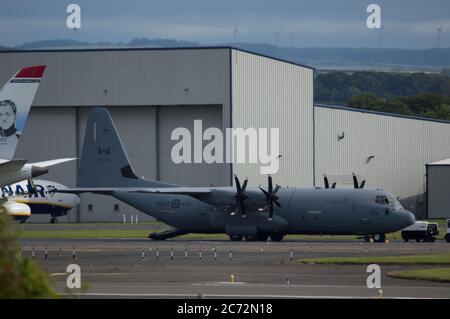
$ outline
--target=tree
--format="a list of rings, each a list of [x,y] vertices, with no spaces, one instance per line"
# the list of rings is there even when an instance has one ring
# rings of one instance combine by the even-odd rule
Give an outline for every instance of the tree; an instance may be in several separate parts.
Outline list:
[[[381,100],[379,99],[375,96],[374,95],[365,93],[366,94],[357,95],[350,98],[347,103],[349,107],[357,108],[374,110],[378,108],[381,104]]]
[[[22,299],[29,298],[56,298],[57,296],[51,287],[45,274],[41,271],[37,265],[28,259],[21,256],[19,245],[16,242],[16,232],[12,226],[8,215],[1,213],[0,216],[0,299],[11,298],[18,298]]]

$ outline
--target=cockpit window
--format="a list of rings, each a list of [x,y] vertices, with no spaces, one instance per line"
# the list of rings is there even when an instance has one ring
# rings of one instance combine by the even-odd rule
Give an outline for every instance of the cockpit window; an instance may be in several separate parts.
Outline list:
[[[377,204],[384,205],[389,205],[389,202],[387,197],[383,195],[379,195],[377,196],[376,197],[375,201]]]
[[[388,205],[394,210],[400,210],[403,208],[400,203],[396,198],[392,196],[379,195],[375,197],[375,202],[380,205]]]
[[[399,201],[394,197],[391,196],[388,198],[389,202],[390,205],[393,210],[399,210],[403,209],[403,208]]]

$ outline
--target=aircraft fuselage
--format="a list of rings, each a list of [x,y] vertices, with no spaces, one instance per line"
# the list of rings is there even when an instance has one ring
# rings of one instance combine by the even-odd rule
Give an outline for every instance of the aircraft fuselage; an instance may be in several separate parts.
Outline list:
[[[231,215],[233,208],[228,205],[211,205],[190,196],[183,195],[146,194],[122,192],[115,192],[113,196],[169,225],[186,232],[205,233],[240,233],[244,235],[256,231],[268,233],[299,234],[347,234],[351,235],[380,234],[394,232],[408,226],[414,222],[414,216],[399,205],[396,206],[388,203],[376,203],[376,197],[381,196],[393,199],[392,195],[380,190],[370,189],[330,189],[282,188],[277,195],[282,206],[275,209],[274,219],[268,222],[268,211],[261,211],[249,200],[248,205],[253,206],[248,209],[245,219],[241,214]],[[257,189],[251,189],[248,193],[263,194]],[[258,197],[255,202],[264,203]]]

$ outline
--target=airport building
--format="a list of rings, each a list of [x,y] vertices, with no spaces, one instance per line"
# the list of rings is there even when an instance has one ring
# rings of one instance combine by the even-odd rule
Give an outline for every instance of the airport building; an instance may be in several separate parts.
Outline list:
[[[450,189],[449,185],[450,179],[450,158],[447,159],[427,164],[426,167],[426,175],[427,191],[426,195],[427,211],[427,216],[430,218],[450,218],[449,209],[450,211],[450,198],[449,193]]]
[[[274,176],[275,182],[285,187],[295,186],[304,187],[323,186],[323,173],[338,181],[338,187],[350,187],[344,177],[354,172],[361,178],[367,179],[367,187],[382,188],[398,196],[405,207],[420,217],[426,217],[426,189],[425,164],[450,158],[450,123],[446,122],[314,104],[313,95],[314,70],[310,67],[276,59],[231,47],[200,47],[196,48],[176,48],[20,51],[0,52],[0,82],[4,84],[18,68],[28,65],[45,64],[47,68],[21,139],[16,157],[37,161],[61,157],[80,157],[89,108],[105,105],[110,111],[137,175],[182,185],[201,186],[218,186],[233,185],[232,174],[249,178],[249,185],[255,186],[266,183],[266,176],[260,174],[261,163],[236,164],[220,163],[175,164],[171,158],[171,149],[176,142],[170,137],[174,129],[182,127],[194,132],[194,120],[202,120],[202,131],[213,126],[225,132],[227,128],[279,128],[280,147],[279,170]],[[118,201],[106,196],[83,194],[80,206],[60,221],[122,221],[122,215],[139,215],[140,221],[151,218]],[[76,162],[54,167],[43,178],[60,182],[69,186],[76,186],[78,167]]]

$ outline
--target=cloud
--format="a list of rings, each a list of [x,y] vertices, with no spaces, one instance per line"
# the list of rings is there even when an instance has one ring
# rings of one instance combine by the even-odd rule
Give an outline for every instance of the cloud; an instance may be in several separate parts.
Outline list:
[[[343,1],[327,0],[196,0],[128,0],[107,1],[103,0],[76,0],[72,1],[48,0],[31,1],[27,0],[2,0],[2,9],[0,13],[0,45],[14,45],[32,41],[65,37],[85,41],[127,42],[133,38],[141,36],[149,37],[170,38],[200,42],[209,44],[233,41],[233,32],[237,25],[239,29],[238,40],[242,42],[264,42],[288,46],[293,42],[298,46],[373,46],[378,40],[379,32],[367,29],[364,24],[368,15],[364,9],[372,1],[350,0]],[[382,7],[383,24],[386,28],[383,35],[386,45],[401,47],[432,47],[436,37],[435,27],[442,20],[446,21],[446,28],[450,28],[448,16],[450,9],[450,0],[410,0],[406,2],[387,0],[376,0]],[[67,15],[65,8],[70,2],[79,3],[82,9],[82,29],[76,33],[66,28],[65,23]],[[450,42],[444,29],[443,42],[450,46]],[[279,38],[274,35],[281,30]]]

